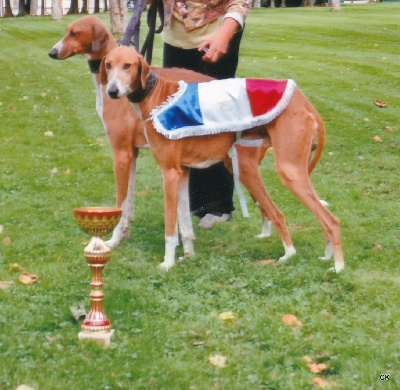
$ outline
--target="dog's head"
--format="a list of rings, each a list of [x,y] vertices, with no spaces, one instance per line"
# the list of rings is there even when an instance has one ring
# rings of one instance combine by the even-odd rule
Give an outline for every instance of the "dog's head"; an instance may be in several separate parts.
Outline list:
[[[140,54],[139,54],[132,48],[125,46],[121,46],[112,50],[104,57],[100,66],[100,77],[102,85],[107,85],[106,92],[111,98],[116,99],[120,98],[129,94],[136,93],[140,94],[140,92],[145,90],[147,78],[150,72],[150,67]]]
[[[98,57],[105,46],[111,34],[107,27],[96,16],[90,15],[79,19],[70,24],[67,28],[64,37],[56,44],[53,47],[48,54],[51,58],[56,59],[63,60],[77,54],[86,55],[88,59],[98,59],[93,56]],[[102,55],[98,58],[101,59]]]

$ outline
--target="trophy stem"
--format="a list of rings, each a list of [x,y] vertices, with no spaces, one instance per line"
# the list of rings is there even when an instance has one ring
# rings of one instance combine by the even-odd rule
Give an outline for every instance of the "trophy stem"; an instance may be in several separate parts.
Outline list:
[[[81,329],[82,330],[79,334],[79,339],[93,339],[102,342],[105,346],[109,345],[113,331],[111,328],[111,324],[103,310],[103,306],[104,294],[102,290],[103,285],[102,274],[104,268],[110,257],[111,251],[100,237],[93,237],[90,242],[84,250],[84,256],[91,270],[92,274],[90,285],[92,289],[89,296],[91,302],[91,306],[90,310],[82,324]]]

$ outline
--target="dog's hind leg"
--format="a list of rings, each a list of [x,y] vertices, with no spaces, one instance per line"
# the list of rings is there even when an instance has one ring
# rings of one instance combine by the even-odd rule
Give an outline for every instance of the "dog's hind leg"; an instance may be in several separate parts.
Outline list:
[[[312,184],[307,170],[309,152],[315,125],[317,122],[314,117],[308,110],[304,110],[300,102],[293,108],[291,113],[285,112],[286,116],[281,115],[281,120],[274,126],[269,127],[269,131],[274,149],[276,170],[284,185],[316,216],[324,231],[327,243],[325,257],[329,257],[331,252],[333,252],[336,273],[344,269],[344,262],[340,238],[339,221],[320,201]]]
[[[178,211],[178,223],[182,241],[184,253],[184,257],[189,257],[194,254],[193,243],[195,236],[193,231],[192,222],[190,211],[189,192],[188,184],[189,174],[189,170],[185,169],[183,172],[182,179],[179,188]]]
[[[239,153],[239,165],[240,179],[257,203],[260,210],[263,216],[270,220],[281,238],[286,253],[278,260],[283,263],[296,254],[286,223],[284,216],[270,198],[266,190],[260,173],[258,167],[257,158],[252,158],[247,154],[246,158],[242,159]]]

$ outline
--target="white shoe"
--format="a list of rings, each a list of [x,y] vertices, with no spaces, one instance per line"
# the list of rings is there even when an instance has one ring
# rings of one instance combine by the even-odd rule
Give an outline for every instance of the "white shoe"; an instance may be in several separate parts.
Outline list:
[[[231,214],[223,214],[220,216],[212,214],[206,214],[200,221],[198,225],[200,228],[205,229],[212,229],[213,225],[216,223],[223,222],[227,221],[231,219]]]

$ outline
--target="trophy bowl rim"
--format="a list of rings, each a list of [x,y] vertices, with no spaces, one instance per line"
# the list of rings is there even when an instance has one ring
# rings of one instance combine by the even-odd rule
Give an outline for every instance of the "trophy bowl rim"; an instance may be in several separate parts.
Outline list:
[[[90,215],[94,216],[100,214],[110,215],[110,216],[123,214],[122,213],[122,209],[117,207],[99,206],[85,206],[83,207],[74,208],[73,210],[75,215],[81,214],[86,215]]]

